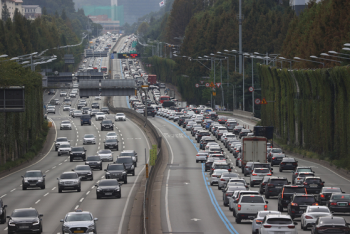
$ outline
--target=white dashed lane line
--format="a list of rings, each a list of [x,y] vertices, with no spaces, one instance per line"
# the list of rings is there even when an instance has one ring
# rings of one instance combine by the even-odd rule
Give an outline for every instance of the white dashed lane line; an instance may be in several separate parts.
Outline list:
[[[40,198],[39,200],[34,203],[37,204],[40,202]]]
[[[75,210],[79,208],[79,206],[78,204],[75,208]]]
[[[85,194],[87,195],[91,192],[89,191]]]
[[[84,199],[85,198],[81,198],[79,202],[82,202]]]
[[[48,195],[50,193],[46,193],[44,196],[44,197]]]
[[[5,194],[0,197],[1,198],[2,198],[6,196],[8,194]]]
[[[54,190],[57,188],[55,187],[53,188],[51,189]]]

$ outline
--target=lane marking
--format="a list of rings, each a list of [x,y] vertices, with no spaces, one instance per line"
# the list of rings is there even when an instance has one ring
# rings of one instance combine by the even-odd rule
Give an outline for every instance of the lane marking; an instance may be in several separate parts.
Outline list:
[[[51,170],[46,170],[45,173],[49,172]]]
[[[35,204],[38,204],[40,201],[40,199],[36,201]]]
[[[50,193],[46,193],[44,196],[44,197],[48,195]]]
[[[85,194],[87,195],[91,192],[89,191]]]
[[[5,194],[0,197],[1,198],[2,198],[6,196],[8,194]]]
[[[82,202],[84,199],[85,198],[81,198],[79,202]]]
[[[79,206],[78,204],[75,208],[75,210],[79,208]]]
[[[57,187],[53,187],[52,190],[55,190],[56,188]]]
[[[60,163],[59,166],[63,164],[61,163]]]
[[[10,191],[11,192],[12,192],[16,190],[16,188],[15,188]]]
[[[51,168],[53,169],[57,167],[55,166],[53,167]]]

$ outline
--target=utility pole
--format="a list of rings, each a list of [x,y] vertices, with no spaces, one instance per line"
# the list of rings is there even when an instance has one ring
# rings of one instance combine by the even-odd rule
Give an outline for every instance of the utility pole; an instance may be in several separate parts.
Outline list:
[[[253,54],[251,55],[252,57],[251,56],[252,60],[252,85],[253,89],[252,94],[252,107],[253,117],[254,115],[255,104],[254,101],[254,76],[253,65],[254,61]]]
[[[239,0],[239,20],[238,18],[239,22],[239,74],[242,74],[242,62],[243,58],[242,49],[242,0]]]

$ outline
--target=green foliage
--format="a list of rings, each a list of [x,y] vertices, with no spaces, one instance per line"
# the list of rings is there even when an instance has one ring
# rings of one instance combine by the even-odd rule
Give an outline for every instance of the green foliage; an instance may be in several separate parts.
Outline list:
[[[41,75],[28,69],[23,67],[15,62],[0,60],[0,87],[13,86],[25,86],[25,111],[20,113],[0,112],[0,134],[3,138],[0,142],[0,168],[9,168],[32,158],[39,152],[43,145],[48,130],[47,123],[43,117],[43,101],[42,97],[43,93],[41,86],[42,80]],[[4,166],[7,162],[13,162],[5,166]]]
[[[7,5],[6,1],[5,1],[1,10],[2,10],[2,19],[0,20],[7,21],[9,18],[10,20],[10,13],[8,8]]]
[[[260,65],[259,68],[259,75],[261,79],[262,95],[270,102],[266,105],[262,106],[261,113],[262,125],[275,127],[275,136],[279,139],[281,143],[309,151],[335,162],[334,164],[341,165],[345,168],[350,168],[350,162],[348,154],[350,147],[350,121],[348,117],[350,113],[350,103],[346,100],[350,100],[350,67],[336,67],[332,69],[302,70],[293,70],[281,69]]]

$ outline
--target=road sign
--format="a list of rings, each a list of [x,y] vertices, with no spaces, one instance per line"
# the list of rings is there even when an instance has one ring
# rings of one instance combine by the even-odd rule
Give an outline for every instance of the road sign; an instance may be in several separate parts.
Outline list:
[[[114,59],[114,54],[112,52],[110,59]]]
[[[211,88],[215,87],[214,83],[212,81],[210,84],[210,87],[213,87]]]
[[[261,100],[258,98],[256,99],[254,100],[256,101],[254,101],[256,105],[257,105],[261,104]]]
[[[249,87],[249,91],[252,92],[254,91],[254,88],[253,87]]]
[[[208,83],[207,82],[205,86],[207,87],[210,87],[210,84]]]
[[[201,84],[205,83],[203,82],[205,81],[200,81]]]
[[[132,59],[136,59],[134,58],[140,57],[140,54],[136,53],[118,53],[118,59],[128,59],[126,58]]]
[[[195,87],[198,88],[199,86],[198,82],[196,85],[195,83]]]
[[[216,96],[216,92],[211,93],[214,95],[212,96]]]
[[[263,105],[266,105],[267,103],[266,99],[264,97],[261,101],[262,106]]]
[[[219,88],[221,85],[221,83],[216,83],[216,86]]]

